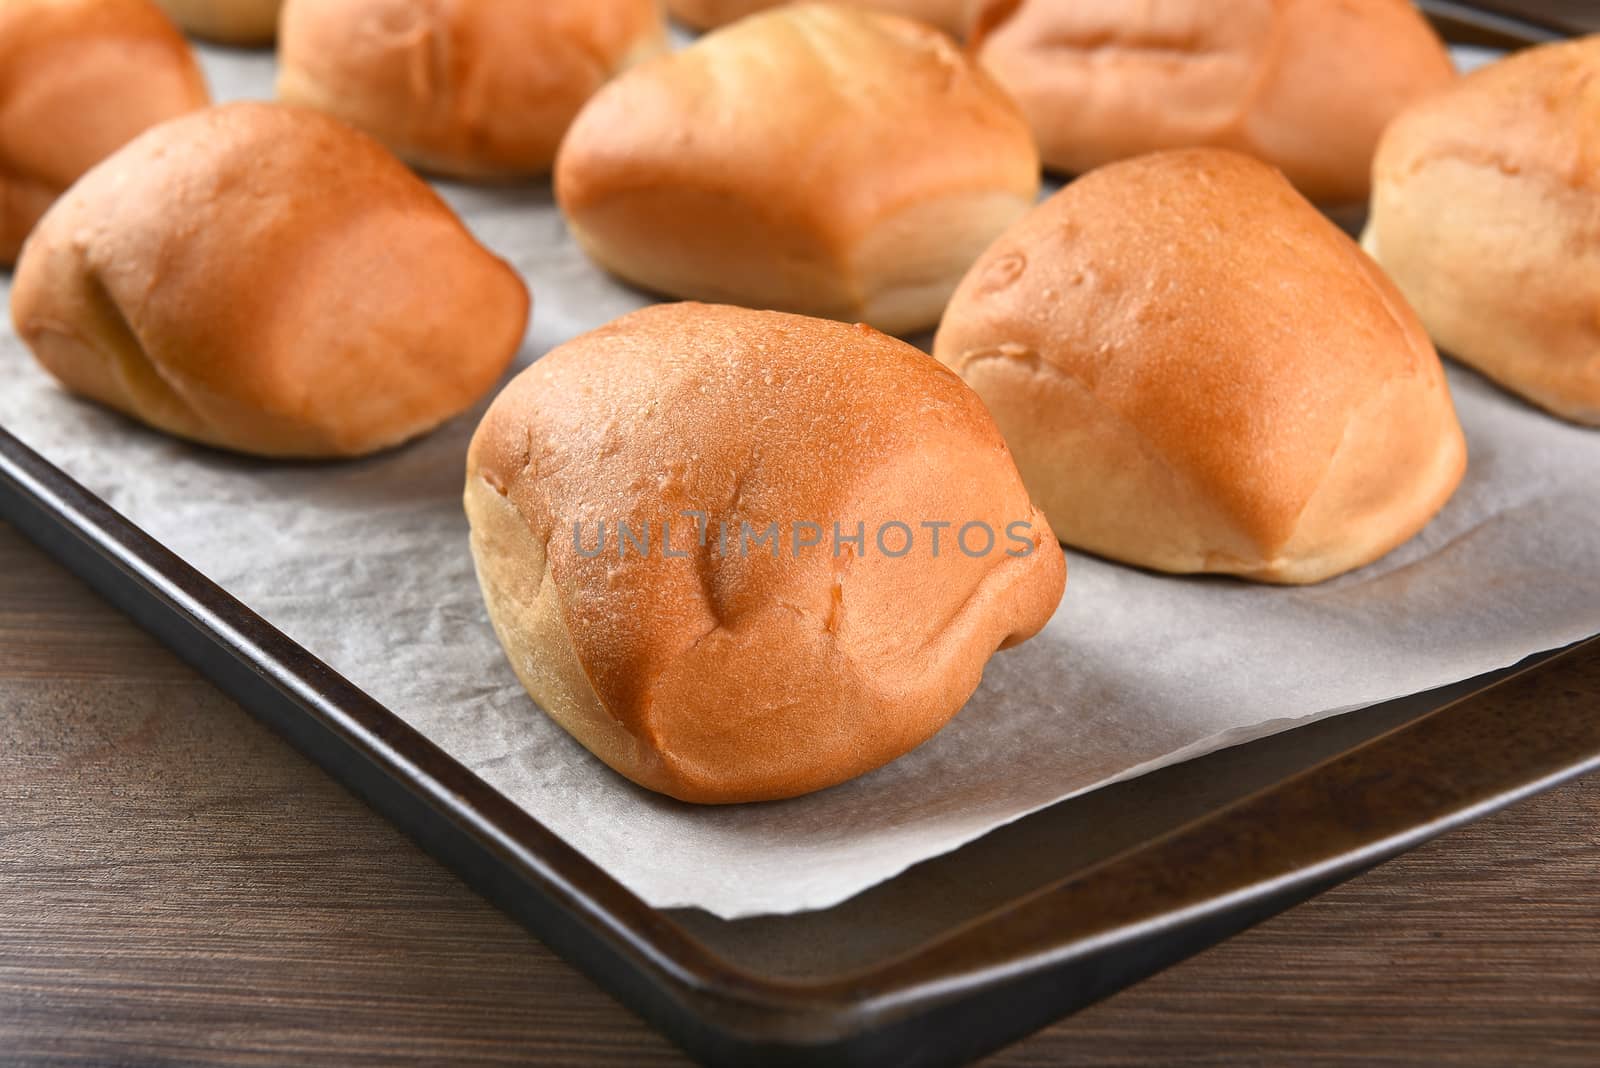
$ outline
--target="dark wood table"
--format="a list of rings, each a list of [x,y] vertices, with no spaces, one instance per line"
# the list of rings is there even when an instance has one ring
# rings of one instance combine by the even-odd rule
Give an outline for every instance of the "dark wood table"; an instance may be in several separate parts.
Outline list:
[[[670,1046],[19,537],[0,525],[0,1064],[663,1064],[683,1061]],[[994,1064],[1600,1064],[1600,776],[1570,785],[1420,849],[1022,1042],[993,1059]],[[1600,29],[1596,0],[1507,0],[1501,5],[1581,28]]]
[[[676,1050],[480,898],[198,676],[10,530],[0,525],[0,1064],[681,1063]],[[1006,1050],[993,1064],[1448,1063],[1494,1065],[1600,1063],[1600,777],[1565,787],[1419,850]]]
[[[193,672],[0,524],[0,1064],[681,1064],[677,1051],[481,899]],[[993,1065],[1320,1064],[1600,1064],[1600,776],[1572,784],[1420,849],[1014,1046],[993,1059]],[[1507,0],[1500,4],[1577,28],[1600,29],[1597,0]]]

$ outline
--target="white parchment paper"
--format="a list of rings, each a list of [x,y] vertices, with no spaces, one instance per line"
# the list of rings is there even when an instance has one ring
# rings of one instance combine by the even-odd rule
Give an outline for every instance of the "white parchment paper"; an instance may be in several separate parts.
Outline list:
[[[1600,631],[1600,435],[1540,414],[1457,367],[1450,376],[1472,455],[1466,482],[1441,515],[1415,539],[1373,566],[1317,587],[1279,590],[1219,579],[1157,577],[1071,552],[1067,595],[1047,630],[1031,642],[995,657],[971,703],[929,744],[885,768],[835,789],[785,803],[702,809],[653,795],[617,777],[546,719],[520,689],[492,635],[473,575],[460,501],[465,447],[482,406],[418,443],[373,459],[343,464],[267,464],[181,444],[63,394],[27,355],[7,323],[0,339],[0,422],[435,741],[655,906],[699,906],[724,917],[823,908],[1029,812],[1102,785],[1319,717],[1469,677]],[[525,274],[535,294],[534,323],[518,367],[560,342],[645,302],[589,265],[568,238],[545,183],[529,188],[444,190],[482,239]],[[218,98],[270,95],[272,60],[266,54],[206,52]]]

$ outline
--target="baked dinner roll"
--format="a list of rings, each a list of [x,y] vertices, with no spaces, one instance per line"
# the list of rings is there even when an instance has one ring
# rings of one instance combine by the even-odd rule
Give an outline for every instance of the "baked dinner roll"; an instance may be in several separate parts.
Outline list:
[[[255,45],[270,43],[275,36],[281,0],[157,0],[186,31],[201,37],[220,42],[241,45]]]
[[[185,40],[150,0],[0,0],[0,266],[13,263],[26,236],[54,199],[90,167],[153,124],[208,104],[206,84]]]
[[[1574,421],[1600,426],[1600,36],[1523,51],[1466,77],[1453,91],[1430,98],[1405,112],[1386,132],[1377,155],[1371,215],[1363,243],[1405,294],[1441,348],[1540,406]]]
[[[1278,167],[1309,198],[1332,206],[1366,200],[1372,154],[1385,124],[1406,105],[1451,83],[1455,74],[1446,49],[1409,0],[1161,0],[1142,4],[1116,0],[985,0],[975,17],[971,44],[981,61],[1020,104],[1035,131],[1046,167],[1077,174],[1116,159],[1171,147],[1216,146],[1252,154]]]
[[[1034,497],[1063,541],[1120,561],[1169,572],[1222,572],[1273,583],[1313,583],[1374,560],[1418,531],[1451,495],[1465,469],[1465,445],[1438,357],[1415,315],[1376,265],[1268,166],[1225,150],[1191,149],[1149,155],[1098,169],[1049,199],[992,245],[962,283],[937,334],[934,354],[971,384],[995,416]]]
[[[465,497],[473,552],[490,617],[518,677],[546,712],[605,763],[645,787],[694,803],[723,803],[782,798],[828,787],[884,764],[922,743],[954,715],[976,687],[989,655],[1036,633],[1062,597],[1066,563],[1045,520],[1032,505],[995,425],[974,393],[924,353],[864,326],[722,306],[679,304],[648,307],[562,345],[517,377],[489,408],[469,448]]]
[[[564,132],[585,101],[620,69],[665,47],[665,28],[656,0],[286,0],[281,25],[278,94],[281,99],[320,108],[366,130],[410,162],[431,172],[469,178],[510,178],[547,172]]]
[[[283,457],[345,456],[370,452],[418,435],[474,403],[502,374],[522,339],[528,311],[527,289],[510,268],[479,245],[437,195],[372,139],[311,110],[266,103],[239,103],[200,112],[157,126],[89,172],[42,220],[18,265],[10,302],[16,329],[38,358],[67,388],[180,437],[244,452]]]
[[[577,240],[596,261],[629,282],[665,294],[867,322],[894,334],[932,327],[963,272],[994,237],[1031,206],[1038,192],[1038,161],[1028,128],[1013,104],[940,33],[907,19],[806,3],[752,16],[676,52],[635,68],[598,93],[574,123],[556,161],[556,195]]]
[[[958,37],[964,35],[970,0],[837,0],[845,4],[918,19]],[[778,6],[787,0],[666,0],[667,9],[674,19],[694,29],[705,30],[716,28],[751,14]]]

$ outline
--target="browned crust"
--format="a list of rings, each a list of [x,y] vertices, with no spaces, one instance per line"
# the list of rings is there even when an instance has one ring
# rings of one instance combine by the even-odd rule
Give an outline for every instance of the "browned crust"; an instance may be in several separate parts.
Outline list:
[[[1441,348],[1555,414],[1588,425],[1600,425],[1600,213],[1600,38],[1588,38],[1522,52],[1470,75],[1451,91],[1428,99],[1403,113],[1386,132],[1376,159],[1373,206],[1364,244],[1394,278]]]
[[[1038,189],[1038,159],[1025,122],[1006,96],[943,35],[910,20],[806,3],[756,15],[629,72],[598,94],[575,122],[560,152],[555,173],[556,195],[579,241],[603,266],[637,285],[670,295],[864,321],[895,334],[932,327],[960,276],[989,240],[1030,207]]]
[[[279,12],[284,0],[156,0],[185,31],[203,38],[233,45],[261,45],[270,43],[275,37]]]
[[[3,0],[0,4],[0,264],[13,263],[26,236],[54,199],[94,164],[155,123],[204,106],[209,102],[204,79],[185,40],[150,0]]]
[[[479,574],[492,617],[514,667],[538,703],[604,761],[638,783],[685,800],[716,803],[788,797],[838,783],[891,760],[928,738],[965,703],[993,650],[1031,636],[1048,620],[1061,594],[1066,569],[1053,535],[1029,500],[998,432],[972,391],[927,356],[868,328],[722,306],[680,304],[649,307],[563,345],[514,380],[490,407],[469,451],[466,498]],[[888,520],[1027,522],[1028,555],[952,553],[948,538],[936,559],[926,535],[902,558],[832,549],[718,553],[717,520],[763,529],[768,522],[865,523],[869,532]],[[583,524],[582,545],[593,551],[599,523],[651,524],[659,540],[654,554],[619,553],[614,532],[605,553],[588,560],[574,547],[572,524]],[[675,559],[659,553],[661,521],[671,522]],[[703,546],[685,508],[710,516]]]
[[[665,47],[664,24],[656,0],[585,0],[581,3],[517,2],[467,3],[456,0],[287,0],[281,20],[279,98],[325,110],[367,131],[408,161],[430,171],[469,178],[507,178],[539,174],[549,170],[561,138],[585,101],[619,70]]]
[[[1103,168],[1065,188],[996,242],[962,283],[936,339],[935,355],[962,374],[990,406],[1035,497],[1062,540],[1129,563],[1175,572],[1215,571],[1273,582],[1315,582],[1368,562],[1415,534],[1450,496],[1465,469],[1465,447],[1440,363],[1413,312],[1379,269],[1268,166],[1213,148],[1158,153]]]
[[[11,311],[20,336],[66,387],[182,437],[241,451],[276,456],[337,456],[370,452],[419,434],[470,405],[497,380],[520,344],[528,311],[527,290],[512,270],[477,243],[435,193],[370,138],[314,111],[274,104],[237,103],[193,114],[152,130],[91,171],[44,217],[15,272]]]
[[[959,38],[966,32],[971,4],[968,0],[835,0],[850,6],[917,19]],[[778,6],[787,0],[666,0],[667,11],[676,20],[694,29],[703,30],[714,29],[746,16]]]
[[[1203,145],[1250,153],[1280,168],[1305,195],[1321,203],[1342,204],[1366,200],[1373,150],[1386,123],[1409,103],[1449,85],[1455,76],[1447,50],[1409,0],[1256,0],[1226,5],[1200,0],[1188,3],[1130,4],[1120,0],[988,0],[978,9],[969,47],[1019,103],[1034,129],[1047,167],[1079,174],[1111,161],[1161,149]]]

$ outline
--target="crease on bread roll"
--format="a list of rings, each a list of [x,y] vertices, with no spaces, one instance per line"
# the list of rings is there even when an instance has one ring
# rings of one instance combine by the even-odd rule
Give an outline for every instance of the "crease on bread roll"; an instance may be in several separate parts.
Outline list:
[[[1522,51],[1470,74],[1452,90],[1421,102],[1398,117],[1385,134],[1375,160],[1373,201],[1363,245],[1387,270],[1442,350],[1554,414],[1579,423],[1600,426],[1600,36]]]
[[[1275,172],[1246,156],[1196,148],[1155,154],[1107,166],[1070,184],[1001,237],[962,282],[935,340],[935,356],[960,373],[991,408],[1035,500],[1064,541],[1113,559],[1169,572],[1219,572],[1274,583],[1313,583],[1370,562],[1417,533],[1452,494],[1465,468],[1465,445],[1438,357],[1411,309],[1379,268]]]
[[[89,168],[152,125],[209,104],[205,81],[186,42],[151,0],[0,0],[0,264],[14,263],[25,237],[53,201]]]
[[[10,305],[16,329],[43,366],[71,390],[182,438],[249,453],[287,457],[345,456],[375,451],[424,432],[471,405],[499,378],[520,344],[528,313],[528,292],[512,269],[479,245],[437,195],[373,140],[317,112],[275,104],[238,103],[196,113],[154,128],[97,166],[52,208],[31,238],[16,272]]]
[[[1035,634],[1052,615],[1065,581],[1065,558],[1028,496],[993,422],[971,390],[925,354],[863,326],[721,306],[680,304],[651,306],[560,346],[516,378],[491,405],[469,447],[465,496],[473,552],[490,617],[517,675],[539,706],[600,759],[638,784],[689,802],[726,803],[788,797],[834,785],[890,761],[933,735],[971,695],[992,652]],[[936,555],[923,522],[988,523],[998,540],[989,552],[975,527],[959,550],[953,525]],[[904,556],[879,552],[878,531],[894,521],[916,529]],[[623,524],[652,538],[644,552],[618,532]],[[906,544],[892,527],[883,543],[892,552]],[[778,543],[753,540],[777,523]]]
[[[186,31],[202,38],[226,44],[241,45],[261,45],[270,43],[276,35],[279,12],[283,0],[157,0],[167,13]]]
[[[805,3],[750,17],[681,51],[634,68],[597,94],[573,125],[556,161],[555,192],[575,238],[596,262],[629,282],[664,294],[869,323],[892,334],[931,328],[963,272],[993,237],[1032,206],[1039,184],[1038,159],[1027,127],[1012,102],[943,35],[907,19]]]
[[[971,3],[967,0],[834,0],[852,6],[917,19],[960,39],[966,31]],[[667,11],[676,20],[694,29],[703,31],[717,28],[744,17],[779,6],[790,0],[666,0]]]
[[[1366,201],[1373,150],[1386,123],[1409,103],[1449,85],[1456,76],[1446,48],[1409,0],[1252,0],[1223,4],[1207,0],[1164,0],[1136,5],[1119,0],[984,0],[975,14],[969,48],[1018,102],[1034,130],[1047,168],[1080,174],[1115,160],[1173,147],[1210,146],[1248,153],[1278,167],[1310,200],[1339,206]]]
[[[472,179],[506,179],[548,172],[562,136],[587,99],[618,72],[666,47],[665,26],[657,0],[608,0],[453,3],[446,0],[287,0],[282,18],[278,98],[324,110],[370,133],[412,164],[431,172]]]

